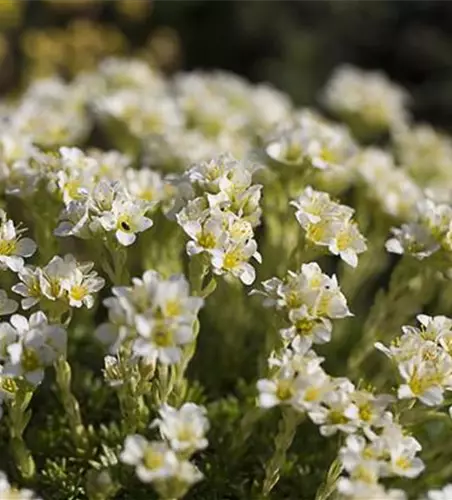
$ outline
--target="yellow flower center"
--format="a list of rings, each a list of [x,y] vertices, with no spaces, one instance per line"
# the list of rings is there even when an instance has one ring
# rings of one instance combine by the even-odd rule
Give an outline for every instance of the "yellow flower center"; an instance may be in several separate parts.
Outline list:
[[[197,235],[198,244],[204,248],[208,249],[212,249],[215,248],[216,244],[216,240],[213,234],[208,232],[202,232]]]
[[[326,232],[326,225],[321,222],[316,224],[311,224],[307,227],[306,234],[307,238],[312,241],[316,243],[321,241],[325,238]]]
[[[410,461],[404,457],[400,457],[396,460],[395,465],[399,468],[407,470],[410,466]]]
[[[64,188],[66,192],[66,193],[70,198],[75,200],[80,198],[81,197],[79,191],[81,184],[79,180],[72,180],[67,183]]]
[[[315,325],[316,324],[314,320],[311,320],[307,318],[302,318],[298,320],[297,319],[295,327],[296,326],[297,333],[304,336],[306,335],[310,335]]]
[[[173,345],[173,336],[171,330],[165,327],[166,326],[162,324],[158,325],[153,333],[153,340],[155,344],[159,347],[168,347]]]
[[[168,301],[165,306],[165,316],[174,317],[179,316],[181,313],[181,306],[180,302],[176,300],[171,300],[173,301]]]
[[[15,379],[12,377],[11,377],[4,376],[0,377],[0,386],[2,390],[3,391],[12,395],[15,394],[18,388]]]
[[[345,250],[350,247],[351,241],[351,239],[350,234],[346,231],[340,233],[337,237],[336,242],[338,250],[341,251]]]
[[[88,290],[85,286],[81,285],[76,285],[71,288],[70,293],[70,297],[75,300],[77,301],[81,301],[87,295],[88,291]]]
[[[52,296],[57,297],[59,294],[61,289],[60,282],[58,278],[52,278],[49,280],[50,288],[50,292]]]
[[[298,291],[293,290],[289,292],[288,292],[286,296],[286,300],[288,308],[291,309],[295,309],[300,307],[303,303],[303,301],[301,295]]]
[[[144,464],[147,469],[154,470],[160,468],[164,463],[164,458],[163,454],[159,452],[155,452],[152,448],[148,448],[145,452],[143,459]]]
[[[348,418],[346,416],[345,417],[341,411],[334,410],[330,412],[329,419],[331,423],[331,424],[336,425],[345,424],[348,422]]]
[[[149,202],[154,200],[156,196],[155,190],[149,187],[150,188],[144,189],[142,190],[139,196],[142,200],[147,201]]]
[[[367,403],[359,407],[359,415],[361,420],[367,422],[371,420],[372,416],[372,412],[371,405]]]
[[[6,255],[6,256],[14,254],[17,246],[17,242],[14,238],[14,240],[4,240],[0,241],[0,255]]]
[[[277,398],[281,401],[286,401],[290,399],[291,399],[294,394],[294,391],[291,380],[280,380],[279,382],[278,380],[278,385],[276,390],[276,394]]]
[[[233,251],[228,253],[227,253],[224,258],[223,267],[227,270],[231,270],[235,268],[242,261],[242,257],[240,252],[238,251]]]
[[[322,149],[319,156],[322,160],[328,163],[336,163],[337,159],[337,154],[333,151],[326,148],[322,148]]]
[[[320,390],[317,388],[313,387],[308,389],[307,389],[305,393],[304,400],[308,402],[312,402],[317,400],[318,399],[320,394]]]
[[[21,359],[21,364],[25,372],[32,372],[36,370],[41,368],[41,363],[38,355],[35,350],[31,349],[24,348]]]
[[[37,278],[33,278],[28,288],[28,292],[30,297],[40,297],[41,295],[41,291],[39,281]]]

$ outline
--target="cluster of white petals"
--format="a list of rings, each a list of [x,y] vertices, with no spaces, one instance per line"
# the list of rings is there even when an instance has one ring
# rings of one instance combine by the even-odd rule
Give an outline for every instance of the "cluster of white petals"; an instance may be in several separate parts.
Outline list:
[[[261,209],[259,205],[262,186],[251,181],[256,166],[247,161],[238,161],[229,155],[223,155],[190,168],[187,175],[193,189],[193,194],[184,207],[177,215],[177,221],[191,239],[187,244],[187,252],[190,257],[199,254],[207,255],[214,274],[221,275],[225,274],[239,278],[244,284],[249,285],[255,281],[255,268],[249,263],[251,258],[261,263],[261,257],[257,249],[257,243],[254,236],[254,229],[260,223]]]
[[[120,455],[120,460],[124,463],[135,467],[136,474],[143,483],[152,483],[162,497],[170,498],[172,494],[176,498],[180,498],[194,484],[202,479],[203,475],[195,465],[189,460],[194,453],[207,447],[208,442],[205,436],[209,428],[209,422],[206,416],[206,409],[193,403],[185,403],[178,409],[165,404],[159,409],[159,417],[151,424],[152,428],[158,427],[162,441],[149,441],[141,435],[130,435],[126,438],[123,449]]]
[[[97,335],[104,343],[109,344],[112,353],[117,354],[124,343],[131,343],[133,352],[136,356],[141,357],[150,362],[158,361],[164,364],[174,364],[180,360],[183,347],[194,339],[193,326],[199,310],[202,306],[204,301],[199,297],[190,296],[189,284],[183,275],[175,275],[166,280],[154,271],[146,271],[142,278],[133,278],[133,286],[125,287],[113,287],[113,297],[105,299],[104,303],[109,311],[109,321],[98,328]]]
[[[358,266],[358,255],[367,250],[366,241],[353,218],[354,211],[351,207],[336,202],[331,199],[328,193],[317,191],[309,186],[291,203],[296,209],[295,216],[305,232],[306,239],[312,244],[327,248],[334,255],[339,255],[344,262],[353,267]]]

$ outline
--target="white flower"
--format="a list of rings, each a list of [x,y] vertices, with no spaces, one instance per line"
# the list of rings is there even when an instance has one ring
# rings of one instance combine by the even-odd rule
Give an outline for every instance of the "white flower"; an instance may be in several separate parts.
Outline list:
[[[315,224],[321,221],[322,219],[331,215],[335,208],[328,193],[316,191],[309,185],[300,196],[289,203],[293,206],[297,208],[295,215],[301,226],[306,229],[311,224]]]
[[[359,425],[363,430],[367,437],[370,439],[375,438],[374,429],[384,427],[390,419],[390,415],[387,410],[388,405],[395,401],[395,397],[385,394],[375,395],[368,391],[364,390],[357,390],[352,395],[352,400],[358,409]]]
[[[339,498],[346,498],[349,500],[406,500],[407,498],[405,493],[401,490],[392,489],[386,491],[382,485],[373,483],[369,483],[362,481],[355,481],[341,477],[338,482],[337,489],[343,495]]]
[[[21,270],[24,264],[24,257],[30,257],[36,251],[36,244],[31,238],[22,238],[21,234],[24,230],[17,230],[12,220],[8,220],[5,212],[0,209],[0,269],[4,269],[8,268],[15,272],[17,272]]]
[[[17,340],[17,332],[15,328],[8,322],[0,322],[0,360],[4,361],[9,358],[8,347],[12,344]]]
[[[153,221],[149,218],[145,216],[147,209],[147,204],[144,202],[134,201],[125,199],[117,198],[113,202],[111,211],[105,213],[99,218],[99,222],[106,231],[114,231],[118,242],[124,246],[128,246],[134,243],[136,239],[136,234],[144,231],[152,227]]]
[[[355,432],[358,426],[359,418],[359,412],[358,408],[353,402],[351,396],[354,388],[350,381],[346,380],[336,380],[335,385],[332,389],[323,399],[322,406],[308,412],[309,416],[314,423],[320,426],[320,433],[324,436],[330,436],[334,434],[339,430],[348,434]]]
[[[192,403],[185,403],[178,409],[172,407],[168,405],[163,405],[159,410],[159,414],[160,418],[154,420],[153,425],[158,426],[162,438],[168,441],[172,449],[178,453],[183,453],[186,458],[197,450],[201,450],[207,447],[208,443],[205,435],[209,428],[209,423],[206,414],[205,408]]]
[[[166,479],[171,477],[176,476],[179,463],[177,456],[173,450],[165,443],[161,442],[150,442],[140,435],[131,435],[126,438],[124,448],[120,455],[120,459],[124,464],[135,466],[136,474],[141,481],[147,483]]]
[[[185,232],[193,239],[187,243],[187,255],[192,256],[205,251],[209,251],[222,248],[226,241],[227,235],[224,229],[223,222],[220,218],[211,217],[202,224],[198,221],[188,221],[184,223],[180,223]]]
[[[344,468],[353,480],[371,484],[377,483],[381,475],[385,463],[379,458],[369,445],[365,438],[355,434],[347,436],[345,445],[340,450],[339,455]]]
[[[67,294],[70,306],[79,308],[86,304],[86,308],[91,308],[94,304],[94,299],[93,294],[99,291],[104,285],[106,281],[102,278],[98,277],[96,272],[84,273],[80,268],[76,268],[67,276],[61,281],[61,287]]]
[[[274,379],[260,379],[257,383],[257,388],[259,392],[258,401],[258,405],[262,408],[270,408],[279,405],[295,405],[298,389],[299,380],[290,374],[286,376],[282,375]]]
[[[390,472],[394,475],[401,477],[414,478],[420,475],[425,468],[423,461],[415,455],[421,448],[418,442],[415,439],[407,437],[402,442],[388,443],[390,446]]]
[[[155,292],[153,299],[153,307],[157,309],[158,315],[170,319],[177,320],[179,319],[184,322],[189,322],[194,320],[204,302],[203,298],[190,296],[190,290],[189,283],[183,275],[174,275],[166,280],[159,280],[156,285]]]
[[[249,285],[253,283],[255,279],[255,271],[253,267],[248,261],[252,256],[256,261],[261,262],[261,257],[257,250],[257,244],[255,240],[251,240],[243,244],[243,242],[230,246],[224,250],[211,250],[213,270],[215,274],[220,274],[229,273],[238,278],[246,285]]]
[[[296,200],[289,203],[297,208],[295,215],[300,225],[305,231],[306,239],[317,245],[328,247],[329,251],[335,255],[339,255],[342,260],[353,267],[357,267],[358,259],[357,255],[365,251],[367,247],[364,238],[352,218],[354,210],[348,206],[333,202],[328,194],[313,190],[309,185]]]
[[[14,344],[9,345],[7,349],[10,359],[4,366],[4,373],[8,375],[21,376],[25,377],[29,382],[35,385],[39,384],[42,380],[44,375],[44,368],[50,365],[58,359],[66,350],[66,331],[60,325],[49,325],[45,314],[40,311],[31,315],[29,320],[22,316],[17,314],[12,316],[10,321],[12,326],[17,333],[17,340]]]
[[[366,126],[377,131],[384,130],[405,121],[406,109],[407,95],[404,90],[388,80],[383,73],[375,71],[366,72],[349,65],[343,65],[335,70],[325,90],[324,100],[328,108],[336,114],[347,120],[351,123],[358,118]]]
[[[135,318],[136,329],[139,336],[135,341],[133,345],[133,350],[136,355],[141,356],[149,360],[157,359],[164,364],[175,364],[181,359],[183,346],[189,343],[193,340],[193,329],[192,324],[186,324],[178,322],[174,322],[169,319],[157,319],[140,315]]]
[[[343,261],[353,267],[358,266],[358,254],[366,251],[367,247],[365,239],[359,231],[356,224],[348,221],[343,224],[339,224],[338,232],[337,230],[331,240],[328,247],[331,253],[335,255],[339,255]]]
[[[388,252],[399,254],[403,254],[406,252],[421,260],[431,255],[440,249],[440,245],[433,237],[428,229],[417,223],[410,223],[408,224],[404,224],[399,228],[392,228],[391,230],[393,237],[388,240],[385,245]]]
[[[40,279],[41,269],[29,266],[24,266],[17,276],[21,281],[12,287],[12,291],[24,297],[21,301],[21,305],[24,310],[28,310],[39,302],[43,296],[40,285]]]
[[[138,169],[128,168],[125,173],[125,180],[128,191],[134,198],[144,201],[148,204],[149,209],[153,209],[157,204],[165,199],[167,195],[167,186],[160,173],[151,170],[147,168]]]

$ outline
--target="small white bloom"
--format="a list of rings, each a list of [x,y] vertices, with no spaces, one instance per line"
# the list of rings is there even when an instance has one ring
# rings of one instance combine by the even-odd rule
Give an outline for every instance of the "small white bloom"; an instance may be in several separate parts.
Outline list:
[[[135,466],[135,470],[138,477],[142,482],[149,483],[156,481],[163,480],[176,476],[179,464],[179,461],[176,454],[166,443],[160,442],[150,442],[140,435],[131,435],[126,438],[124,448],[120,455],[120,459],[124,464]]]
[[[141,202],[118,198],[113,201],[111,212],[106,212],[99,218],[99,222],[106,231],[114,231],[117,239],[119,243],[125,246],[129,246],[135,242],[136,238],[136,234],[144,231],[152,227],[153,221],[149,218],[145,216],[147,209],[147,203]]]
[[[182,453],[187,457],[196,451],[201,450],[207,447],[208,442],[205,436],[209,428],[209,423],[206,414],[205,408],[192,403],[184,403],[179,410],[168,405],[163,405],[159,410],[159,418],[152,423],[158,427],[162,438],[168,441],[172,449],[178,453]]]
[[[17,230],[12,220],[7,219],[6,213],[0,209],[0,269],[4,269],[8,268],[16,273],[21,270],[24,264],[24,257],[29,257],[34,254],[36,248],[36,244],[31,238],[22,238],[21,234],[24,230]]]
[[[17,340],[14,344],[10,344],[7,349],[10,359],[4,366],[4,373],[8,375],[21,376],[25,377],[29,382],[35,385],[39,384],[42,380],[44,375],[44,368],[52,364],[60,356],[66,351],[66,331],[59,325],[49,325],[45,314],[40,311],[31,315],[29,320],[22,316],[17,314],[12,316],[10,321],[12,326],[17,333]]]

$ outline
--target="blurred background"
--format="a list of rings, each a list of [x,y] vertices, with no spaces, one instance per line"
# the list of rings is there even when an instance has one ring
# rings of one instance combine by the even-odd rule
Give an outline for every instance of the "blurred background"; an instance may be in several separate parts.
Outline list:
[[[320,89],[335,66],[345,61],[362,67],[383,69],[390,77],[406,86],[413,96],[414,115],[446,129],[452,129],[452,2],[431,0],[321,1],[238,1],[187,0],[183,1],[115,0],[0,0],[0,93],[17,92],[32,78],[57,72],[67,78],[80,71],[93,68],[99,60],[109,55],[133,54],[149,59],[169,73],[182,69],[207,68],[220,68],[236,72],[254,81],[268,81],[288,92],[298,105],[314,105]]]

